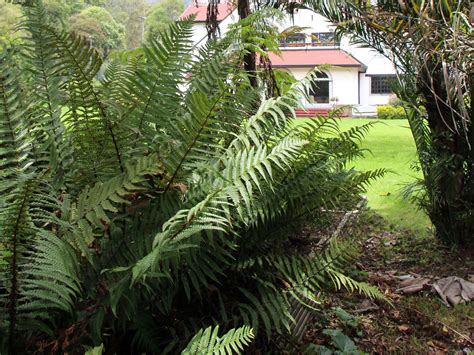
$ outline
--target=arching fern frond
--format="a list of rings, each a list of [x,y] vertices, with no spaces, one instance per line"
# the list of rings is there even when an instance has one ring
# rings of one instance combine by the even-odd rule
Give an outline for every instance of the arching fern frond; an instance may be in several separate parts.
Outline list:
[[[1,206],[0,211],[0,289],[4,290],[0,295],[0,308],[2,311],[0,314],[1,323],[8,324],[6,334],[3,340],[5,348],[11,353],[15,353],[19,319],[20,318],[18,310],[21,294],[21,274],[24,265],[29,244],[35,235],[34,228],[30,221],[29,210],[33,197],[36,185],[36,181],[27,181],[22,184],[13,195],[11,200],[7,206]]]
[[[28,39],[28,43],[33,49],[31,55],[25,56],[32,71],[32,93],[35,97],[36,106],[31,111],[30,125],[34,130],[37,165],[44,169],[50,169],[56,188],[64,188],[64,184],[69,182],[73,152],[70,140],[66,134],[66,128],[62,120],[62,112],[64,100],[60,87],[64,84],[64,77],[58,71],[58,60],[56,48],[51,42],[50,33],[44,24],[48,22],[46,11],[40,3],[26,11],[27,16],[22,25],[23,29],[29,32],[32,36]]]
[[[31,155],[32,142],[31,137],[32,133],[28,128],[28,124],[24,121],[27,114],[27,108],[23,101],[18,78],[10,65],[10,55],[5,52],[0,54],[0,209],[6,204],[8,193],[12,191],[17,183],[24,179],[31,171],[31,166],[34,162]]]
[[[92,225],[99,228],[103,228],[107,224],[111,222],[110,217],[106,214],[111,213],[119,213],[119,206],[124,204],[128,206],[131,202],[126,198],[135,193],[141,191],[147,181],[146,176],[153,176],[163,173],[161,165],[156,155],[150,155],[142,158],[135,162],[131,162],[127,164],[125,172],[109,180],[105,183],[99,182],[91,188],[85,189],[78,198],[76,220],[86,219]]]
[[[290,331],[290,323],[293,319],[290,313],[290,306],[288,300],[280,289],[270,282],[259,281],[255,290],[248,290],[241,287],[239,289],[245,297],[245,302],[241,302],[238,306],[241,316],[245,323],[251,324],[254,329],[263,329],[268,339],[274,329],[280,334],[284,331]]]
[[[134,77],[129,77],[124,95],[132,95],[134,102],[134,107],[130,114],[130,120],[139,131],[134,136],[133,146],[137,147],[141,145],[149,146],[157,143],[156,137],[161,134],[160,129],[169,129],[175,123],[174,119],[183,99],[183,94],[180,90],[180,86],[185,84],[187,71],[189,67],[190,51],[191,47],[192,21],[178,21],[161,34],[161,41],[154,39],[144,48],[145,59],[145,65],[141,66]]]
[[[230,330],[225,334],[221,336],[218,335],[219,330],[219,326],[214,327],[210,327],[200,331],[196,334],[182,353],[183,355],[206,354],[239,354],[245,350],[245,347],[249,345],[254,337],[253,330],[248,326],[244,326],[240,328]]]
[[[70,246],[44,227],[51,227],[58,221],[51,210],[59,207],[58,203],[49,197],[51,189],[45,186],[36,178],[25,181],[12,196],[12,200],[7,207],[0,208],[0,273],[0,306],[3,310],[0,317],[0,323],[9,324],[6,338],[6,347],[10,353],[14,353],[19,339],[29,331],[51,332],[50,323],[59,312],[71,314],[76,297],[80,292],[80,285],[77,255]]]

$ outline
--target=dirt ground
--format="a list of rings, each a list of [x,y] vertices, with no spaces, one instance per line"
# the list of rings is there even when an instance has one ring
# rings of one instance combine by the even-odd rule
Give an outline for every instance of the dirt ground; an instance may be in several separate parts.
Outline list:
[[[449,308],[432,289],[431,284],[442,277],[457,276],[474,283],[474,253],[461,250],[449,249],[437,242],[430,231],[417,232],[409,230],[401,230],[389,225],[377,214],[365,212],[351,233],[361,248],[361,256],[351,276],[378,286],[384,293],[392,304],[367,300],[357,295],[340,294],[328,301],[329,308],[344,310],[349,316],[338,317],[328,314],[324,321],[319,319],[306,333],[304,342],[325,345],[334,345],[321,329],[334,328],[340,329],[353,340],[358,349],[363,352],[379,354],[393,353],[408,354],[442,354],[447,353],[474,354],[474,302]],[[402,289],[407,278],[420,280],[425,279],[426,283],[420,291],[403,293]]]

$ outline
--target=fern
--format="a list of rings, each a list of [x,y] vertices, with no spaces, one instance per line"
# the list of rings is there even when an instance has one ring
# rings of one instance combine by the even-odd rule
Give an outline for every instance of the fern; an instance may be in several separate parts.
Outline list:
[[[254,337],[253,331],[250,327],[246,326],[228,331],[227,333],[221,336],[218,336],[219,326],[214,327],[210,327],[200,331],[196,334],[182,353],[183,355],[194,354],[232,354],[241,353]]]
[[[32,122],[35,128],[36,152],[38,163],[43,169],[48,168],[45,164],[49,164],[57,187],[62,188],[66,182],[68,172],[71,168],[72,155],[71,144],[64,132],[66,128],[61,119],[62,113],[62,101],[60,88],[63,84],[62,79],[57,70],[58,61],[55,47],[51,46],[48,28],[42,24],[47,22],[47,16],[43,6],[36,6],[27,11],[28,15],[27,19],[23,24],[24,29],[31,33],[30,45],[34,48],[32,56],[28,57],[29,64],[33,72],[31,83],[38,107],[32,114]]]
[[[14,189],[15,183],[19,180],[24,180],[31,172],[32,159],[31,148],[32,143],[29,130],[28,125],[25,121],[26,109],[22,100],[21,92],[17,75],[9,65],[8,61],[11,56],[7,53],[0,53],[0,158],[0,192],[1,196],[0,201],[0,207],[6,206],[8,201],[8,193]]]
[[[294,109],[306,95],[315,72],[277,97],[266,99],[261,94],[265,88],[254,89],[242,67],[242,48],[258,48],[264,32],[274,33],[260,14],[234,28],[227,38],[195,50],[191,47],[192,25],[189,20],[174,24],[134,56],[119,56],[105,65],[105,78],[96,78],[102,60],[83,38],[54,29],[45,22],[45,12],[39,0],[34,5],[25,9],[24,29],[31,34],[26,52],[33,77],[27,78],[10,65],[9,53],[0,57],[0,308],[0,332],[3,342],[0,352],[37,352],[36,344],[45,344],[41,351],[100,351],[122,345],[125,352],[176,353],[226,353],[243,351],[253,337],[250,324],[256,334],[263,333],[262,342],[268,342],[274,333],[286,333],[292,328],[291,303],[317,299],[315,294],[343,288],[373,297],[381,297],[374,288],[345,277],[345,265],[351,261],[351,247],[335,244],[311,254],[300,249],[291,235],[310,221],[319,223],[321,209],[349,206],[372,180],[382,175],[385,171],[361,172],[346,169],[347,162],[363,153],[358,145],[370,126],[340,133],[335,119],[316,118],[310,125],[296,127]],[[211,323],[229,330],[243,323],[248,325],[219,337],[218,328],[205,328]],[[21,87],[36,88],[33,95],[23,95]],[[254,36],[245,35],[252,27],[259,30]],[[11,344],[18,338],[24,346]]]
[[[125,199],[126,197],[143,189],[142,185],[147,182],[146,175],[151,176],[161,174],[162,170],[156,155],[151,155],[143,158],[134,163],[129,163],[126,167],[126,171],[121,175],[109,180],[106,184],[102,183],[98,183],[91,188],[87,188],[78,196],[77,210],[77,214],[76,218],[79,220],[83,218],[96,227],[102,227],[106,224],[110,224],[110,219],[107,215],[108,212],[112,213],[116,213],[120,212],[118,206],[131,203]]]
[[[50,188],[42,187],[37,178],[25,182],[13,196],[9,206],[0,209],[0,224],[1,228],[0,251],[0,287],[8,292],[0,296],[0,307],[5,310],[2,322],[8,322],[8,331],[5,337],[7,342],[6,349],[13,354],[17,348],[17,337],[24,332],[34,330],[51,331],[47,323],[53,319],[53,315],[62,312],[71,313],[76,297],[80,292],[80,282],[76,254],[72,248],[52,233],[38,226],[44,224],[48,225],[56,222],[55,217],[46,211],[49,207],[58,208],[58,203],[49,197]]]
[[[8,207],[4,207],[0,212],[1,234],[1,243],[2,247],[0,259],[3,265],[0,271],[0,280],[3,289],[8,290],[7,294],[2,294],[0,300],[3,322],[8,322],[8,329],[7,334],[4,339],[8,343],[6,347],[12,354],[15,350],[15,345],[19,320],[18,310],[19,300],[21,296],[21,278],[20,273],[22,260],[25,253],[24,249],[32,235],[34,233],[31,226],[28,222],[28,211],[31,203],[33,191],[32,183],[27,183],[21,187]]]

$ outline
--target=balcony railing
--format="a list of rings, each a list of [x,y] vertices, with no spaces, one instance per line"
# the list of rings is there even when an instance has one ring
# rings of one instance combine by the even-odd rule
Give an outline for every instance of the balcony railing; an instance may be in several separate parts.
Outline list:
[[[331,48],[340,47],[340,42],[336,40],[333,32],[322,32],[320,33],[312,33],[311,35],[307,35],[302,33],[294,34],[283,39],[280,43],[280,48],[290,48],[295,47],[299,48],[304,47],[329,47]]]
[[[294,43],[289,43],[281,42],[280,44],[280,48],[304,48],[308,49],[315,48],[339,48],[340,46],[340,42],[332,41],[329,41],[325,42],[316,42]]]

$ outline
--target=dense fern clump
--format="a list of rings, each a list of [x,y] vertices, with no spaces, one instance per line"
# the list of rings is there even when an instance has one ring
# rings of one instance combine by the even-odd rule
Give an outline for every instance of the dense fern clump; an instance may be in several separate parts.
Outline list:
[[[362,192],[366,183],[384,172],[359,173],[345,168],[348,161],[361,154],[358,143],[368,126],[341,133],[334,119],[315,119],[311,125],[295,126],[294,110],[312,78],[295,85],[279,98],[263,99],[264,88],[255,91],[241,68],[244,54],[229,38],[194,52],[191,43],[191,21],[175,23],[137,57],[105,64],[85,40],[69,33],[59,33],[48,25],[40,1],[26,7],[24,27],[31,34],[23,54],[28,60],[28,74],[10,65],[11,53],[3,52],[0,57],[0,332],[0,353],[43,351],[78,353],[88,351],[164,353],[168,352],[201,353],[240,351],[258,333],[262,340],[291,328],[290,300],[315,299],[317,292],[339,289],[358,290],[371,297],[381,297],[377,290],[344,276],[344,267],[354,254],[349,246],[333,241],[322,252],[297,251],[287,229],[317,217],[321,209],[346,204]],[[104,79],[96,80],[100,68],[105,66]]]

